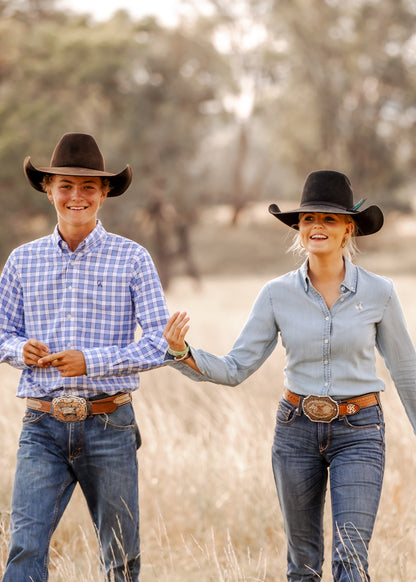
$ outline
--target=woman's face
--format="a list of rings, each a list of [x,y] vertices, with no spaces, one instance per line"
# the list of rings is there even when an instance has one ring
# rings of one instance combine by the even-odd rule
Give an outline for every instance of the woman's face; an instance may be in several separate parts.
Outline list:
[[[299,230],[301,238],[301,243],[309,254],[320,254],[337,253],[342,254],[342,250],[348,238],[352,234],[354,226],[352,222],[349,218],[342,214],[312,213],[301,213],[299,216]]]

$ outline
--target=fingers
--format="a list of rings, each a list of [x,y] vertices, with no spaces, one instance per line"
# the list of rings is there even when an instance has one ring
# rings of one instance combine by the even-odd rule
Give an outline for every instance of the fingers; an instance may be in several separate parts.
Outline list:
[[[30,338],[23,347],[23,358],[26,364],[43,368],[47,368],[51,366],[57,369],[63,377],[81,376],[87,373],[85,357],[82,351],[74,350],[67,350],[50,354],[48,346],[33,338]]]
[[[30,338],[26,343],[23,348],[23,359],[27,365],[32,365],[40,367],[48,367],[38,363],[39,359],[49,354],[49,350],[48,346],[38,340],[34,338]]]
[[[55,367],[57,367],[61,364],[61,360],[62,360],[66,353],[67,352],[57,352],[59,353],[54,353],[43,357],[39,360],[39,364],[42,365],[51,365]]]
[[[164,336],[168,343],[171,349],[177,350],[179,351],[185,349],[185,337],[190,327],[188,324],[190,320],[186,312],[175,312],[170,318],[167,323],[165,329]]]
[[[71,377],[84,375],[86,372],[86,363],[84,355],[81,351],[75,350],[67,350],[60,352],[54,353],[42,358],[40,361],[42,365],[55,367],[60,373],[62,377]]]

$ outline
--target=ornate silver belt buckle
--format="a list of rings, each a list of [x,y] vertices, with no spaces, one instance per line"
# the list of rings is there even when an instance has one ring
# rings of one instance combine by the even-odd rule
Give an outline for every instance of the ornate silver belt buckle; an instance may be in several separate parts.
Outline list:
[[[310,395],[302,400],[302,408],[304,413],[311,421],[329,423],[339,416],[339,407],[337,402],[328,396],[320,396]]]
[[[87,401],[83,398],[75,396],[60,396],[52,400],[50,414],[56,419],[62,422],[77,422],[85,420],[88,415]]]

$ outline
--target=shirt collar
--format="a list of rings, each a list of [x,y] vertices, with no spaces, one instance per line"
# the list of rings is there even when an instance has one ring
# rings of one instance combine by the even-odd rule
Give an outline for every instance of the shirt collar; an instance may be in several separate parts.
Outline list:
[[[102,225],[101,221],[97,220],[96,226],[92,232],[82,241],[78,247],[75,252],[84,251],[99,243],[106,235],[106,231]],[[68,250],[68,247],[66,243],[62,238],[59,232],[58,225],[56,225],[52,237],[53,243],[58,247],[60,251]]]
[[[358,271],[357,266],[352,263],[348,259],[344,257],[345,269],[345,276],[344,280],[341,285],[342,286],[351,292],[355,292],[357,287]],[[308,274],[308,260],[306,259],[302,265],[299,270],[305,292],[308,292],[310,282]]]

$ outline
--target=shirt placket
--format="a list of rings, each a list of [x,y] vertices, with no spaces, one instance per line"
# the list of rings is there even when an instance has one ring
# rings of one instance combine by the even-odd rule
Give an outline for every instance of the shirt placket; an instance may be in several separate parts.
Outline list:
[[[325,306],[324,317],[323,334],[322,353],[323,375],[323,388],[322,390],[324,395],[328,395],[329,390],[331,385],[331,367],[330,363],[331,347],[331,335],[332,319],[331,314],[326,305]]]
[[[76,349],[76,333],[77,311],[77,284],[80,256],[76,253],[71,253],[68,258],[65,282],[64,298],[62,315],[63,319],[64,345],[64,350]],[[63,383],[66,392],[71,393],[72,390],[71,385],[73,383],[70,378],[62,378]]]
[[[76,285],[75,281],[76,277],[77,262],[75,253],[70,258],[67,271],[66,292],[67,299],[65,307],[65,328],[66,336],[65,334],[66,349],[73,349],[74,347],[73,341],[76,318],[74,296],[76,289]]]
[[[321,304],[323,308],[324,317],[322,355],[323,369],[323,394],[328,396],[332,387],[331,382],[332,375],[331,370],[331,342],[332,320],[339,304],[343,304],[350,292],[344,285],[341,285],[340,290],[341,296],[335,301],[330,310],[320,295]]]

